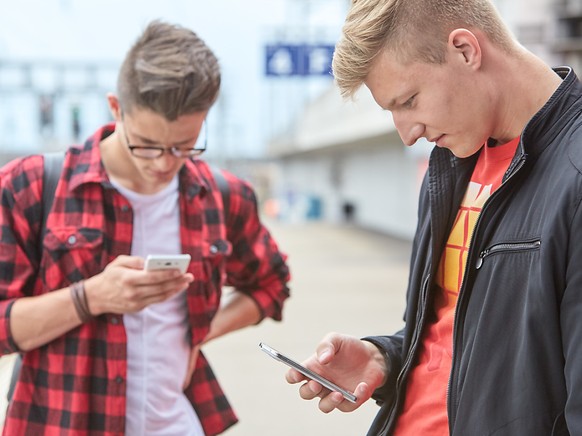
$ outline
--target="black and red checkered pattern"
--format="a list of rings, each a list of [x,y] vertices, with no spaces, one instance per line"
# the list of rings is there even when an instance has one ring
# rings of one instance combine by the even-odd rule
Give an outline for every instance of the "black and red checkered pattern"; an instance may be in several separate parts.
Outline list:
[[[97,274],[118,255],[130,253],[132,238],[132,210],[130,204],[110,183],[101,161],[98,142],[114,131],[114,123],[100,129],[80,148],[70,148],[65,158],[64,169],[56,191],[52,210],[47,222],[47,232],[41,249],[38,244],[41,215],[42,157],[37,155],[15,160],[0,169],[0,355],[18,351],[10,332],[10,309],[15,299],[41,294],[65,287],[74,282]],[[250,185],[225,171],[230,191],[228,223],[224,223],[221,196],[208,165],[200,160],[186,161],[179,174],[182,250],[193,257],[189,269],[196,278],[187,291],[192,346],[200,343],[208,333],[210,321],[218,309],[223,285],[232,286],[254,299],[263,316],[280,320],[284,301],[289,295],[287,284],[290,278],[285,255],[281,253],[272,237],[259,220],[255,195]],[[66,434],[85,435],[123,435],[125,424],[126,337],[122,317],[114,314],[103,314],[42,347],[25,354],[21,374],[6,419],[4,435]],[[192,382],[185,392],[201,420],[207,436],[218,434],[236,422],[236,417],[205,358],[201,353]]]

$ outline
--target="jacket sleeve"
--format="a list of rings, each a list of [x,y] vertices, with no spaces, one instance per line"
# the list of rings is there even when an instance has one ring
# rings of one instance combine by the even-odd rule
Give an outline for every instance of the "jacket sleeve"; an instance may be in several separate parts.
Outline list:
[[[570,432],[582,428],[582,396],[578,394],[582,391],[582,349],[580,345],[582,341],[582,216],[582,205],[579,204],[570,228],[564,290],[560,306],[560,316],[562,343],[564,355],[564,376],[567,392],[567,400],[565,408],[565,419]],[[565,240],[560,238],[556,234],[557,240]]]
[[[275,320],[281,320],[284,300],[289,297],[289,291],[287,283],[290,279],[289,269],[286,262],[286,255],[281,252],[272,236],[260,220],[255,192],[249,184],[237,178],[228,172],[223,172],[229,185],[229,212],[226,220],[227,230],[227,236],[232,245],[232,252],[227,261],[226,272],[226,284],[250,296],[256,303],[263,317],[269,317]]]
[[[0,355],[19,351],[13,340],[10,328],[10,314],[12,305],[17,298],[33,295],[37,277],[39,253],[38,240],[41,211],[40,197],[42,180],[42,158],[38,156],[15,160],[0,168]]]
[[[386,381],[383,386],[379,387],[374,393],[372,397],[378,404],[389,403],[393,401],[396,390],[396,383],[401,367],[402,345],[403,343],[404,329],[391,336],[369,336],[362,339],[372,343],[383,352],[386,362],[388,370],[388,376]]]

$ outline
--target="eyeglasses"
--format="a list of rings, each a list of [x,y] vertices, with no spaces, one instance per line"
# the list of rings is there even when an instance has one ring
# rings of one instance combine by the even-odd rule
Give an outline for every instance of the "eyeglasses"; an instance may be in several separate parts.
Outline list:
[[[160,157],[167,152],[178,158],[185,158],[194,157],[202,154],[206,150],[207,144],[207,123],[205,121],[195,144],[193,148],[174,147],[152,146],[132,145],[124,128],[124,133],[127,145],[133,156],[145,159],[155,159]]]

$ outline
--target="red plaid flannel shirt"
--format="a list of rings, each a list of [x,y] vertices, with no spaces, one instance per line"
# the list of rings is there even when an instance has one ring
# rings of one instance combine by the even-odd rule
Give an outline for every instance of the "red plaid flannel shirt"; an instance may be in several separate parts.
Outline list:
[[[42,156],[31,156],[13,161],[0,170],[0,355],[19,351],[13,340],[9,326],[11,307],[15,299],[49,292],[98,273],[118,255],[129,254],[132,240],[132,210],[128,201],[112,187],[102,165],[98,143],[115,129],[112,124],[99,129],[81,148],[71,148],[67,154],[43,242],[41,263],[39,241],[43,163]],[[228,223],[223,223],[222,199],[207,164],[197,160],[186,162],[179,175],[182,250],[193,257],[189,269],[196,278],[187,291],[192,345],[199,343],[209,331],[209,323],[218,308],[223,284],[232,286],[253,298],[264,316],[280,321],[284,301],[289,295],[287,285],[289,273],[284,256],[258,218],[255,194],[249,185],[225,172],[230,189]],[[46,345],[25,354],[21,374],[6,418],[4,435],[123,435],[125,426],[126,337],[122,315],[104,314]],[[216,435],[238,421],[205,358],[201,353],[192,382],[185,392],[201,420],[206,435]]]

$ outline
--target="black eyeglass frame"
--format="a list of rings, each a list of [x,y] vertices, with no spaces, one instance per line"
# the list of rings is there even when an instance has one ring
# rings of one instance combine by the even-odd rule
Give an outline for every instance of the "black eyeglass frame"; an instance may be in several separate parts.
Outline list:
[[[178,147],[145,146],[131,144],[125,128],[124,129],[124,134],[127,146],[134,157],[153,160],[163,156],[164,153],[169,153],[178,158],[189,158],[198,156],[207,150],[207,141],[208,137],[207,132],[207,123],[205,119],[202,128],[204,131],[204,143],[202,148],[188,148],[186,149]],[[157,150],[157,154],[149,156],[141,155],[135,153],[136,150],[141,150],[153,152]]]

